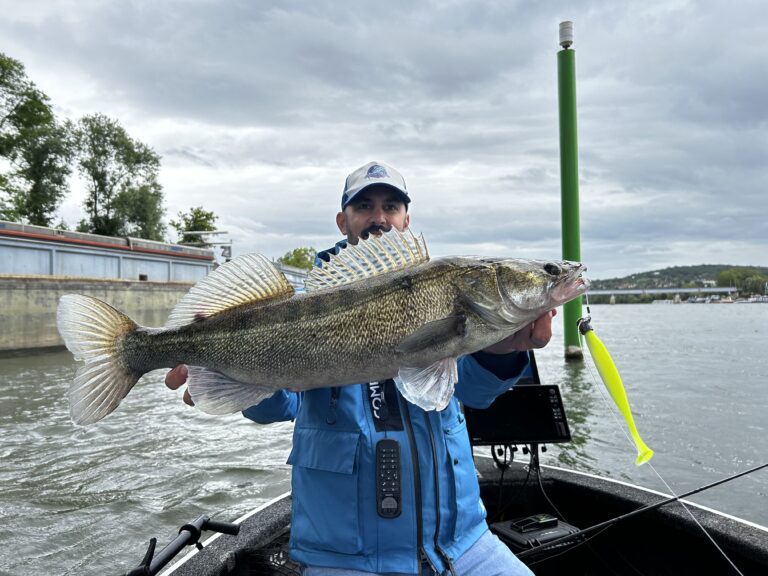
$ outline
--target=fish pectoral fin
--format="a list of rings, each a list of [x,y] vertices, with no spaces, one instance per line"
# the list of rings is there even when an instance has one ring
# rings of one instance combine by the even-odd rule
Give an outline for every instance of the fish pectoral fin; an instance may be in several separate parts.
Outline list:
[[[220,415],[234,413],[251,407],[273,394],[276,390],[254,384],[237,381],[219,372],[202,367],[188,366],[187,385],[194,404],[207,414]]]
[[[456,358],[444,358],[425,368],[410,368],[406,367],[400,368],[398,374],[394,379],[396,386],[405,399],[425,410],[443,410],[448,404],[453,394],[455,386],[458,380],[458,374]]]
[[[462,315],[455,315],[427,323],[422,326],[415,332],[402,339],[395,348],[396,353],[417,353],[426,349],[438,347],[443,344],[455,339],[458,336],[464,336],[466,329],[466,316]]]

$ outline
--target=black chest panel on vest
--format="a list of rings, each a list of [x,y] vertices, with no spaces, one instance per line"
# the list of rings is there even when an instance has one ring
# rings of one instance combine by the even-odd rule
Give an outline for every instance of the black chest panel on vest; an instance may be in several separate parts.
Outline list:
[[[376,431],[378,432],[387,431],[401,431],[404,429],[398,399],[398,391],[392,378],[381,382],[372,382],[368,384],[366,388],[368,400],[371,410]]]

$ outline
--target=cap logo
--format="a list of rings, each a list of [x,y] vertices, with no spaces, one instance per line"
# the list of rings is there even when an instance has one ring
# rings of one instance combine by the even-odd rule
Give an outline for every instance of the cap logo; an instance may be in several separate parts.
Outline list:
[[[388,178],[389,176],[386,170],[383,166],[377,165],[372,165],[368,170],[366,174],[366,178]]]

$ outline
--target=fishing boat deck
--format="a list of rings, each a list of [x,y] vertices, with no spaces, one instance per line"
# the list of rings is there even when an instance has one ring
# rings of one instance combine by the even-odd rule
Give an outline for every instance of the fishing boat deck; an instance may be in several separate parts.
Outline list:
[[[523,558],[537,575],[576,574],[591,575],[614,574],[633,574],[674,575],[695,573],[718,574],[738,574],[680,503],[671,503],[586,536],[577,546],[561,547]],[[511,516],[523,516],[544,512],[560,517],[579,528],[583,529],[663,500],[667,496],[623,483],[551,467],[542,467],[542,492],[533,473],[525,486],[523,466],[518,467],[509,480],[498,483],[500,472],[486,459],[478,459],[478,468],[489,475],[486,483],[480,480],[490,524],[508,521]],[[734,562],[743,574],[765,574],[768,563],[768,530],[689,503],[688,510]],[[498,517],[499,498],[508,511]],[[547,498],[558,508],[553,510]]]
[[[537,575],[574,574],[580,575],[625,574],[677,575],[687,573],[738,574],[680,505],[672,503],[586,536],[575,546],[560,546],[538,554],[531,554],[524,559]],[[665,496],[626,484],[551,467],[542,467],[540,481],[525,465],[514,463],[504,472],[489,458],[480,456],[476,458],[482,494],[492,528],[503,528],[511,519],[533,514],[546,513],[561,517],[578,528],[585,528],[661,500]],[[290,496],[286,495],[242,522],[239,536],[220,536],[195,555],[194,561],[180,565],[172,574],[185,576],[217,575],[280,575],[299,574],[299,567],[288,558],[287,547],[290,517]],[[768,564],[768,530],[691,504],[690,511],[744,574],[764,575]],[[557,507],[557,513],[548,500]]]

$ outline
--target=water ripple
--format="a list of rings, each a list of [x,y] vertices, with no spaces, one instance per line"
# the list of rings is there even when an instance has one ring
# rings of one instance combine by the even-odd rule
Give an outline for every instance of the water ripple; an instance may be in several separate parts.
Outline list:
[[[288,489],[291,468],[285,463],[290,449],[292,423],[258,426],[237,415],[213,418],[183,405],[179,395],[164,388],[162,371],[145,376],[114,414],[93,427],[76,427],[70,422],[66,393],[76,367],[67,352],[0,360],[0,460],[0,574],[91,574],[120,573],[134,567],[142,557],[150,536],[157,536],[162,544],[170,540],[180,525],[204,513],[230,521]],[[593,306],[593,326],[618,363],[643,437],[656,452],[653,464],[678,493],[762,463],[768,451],[765,420],[768,404],[763,388],[768,378],[768,355],[764,354],[768,306]],[[666,490],[648,467],[634,467],[634,449],[625,437],[612,406],[604,400],[591,363],[564,363],[562,337],[557,327],[553,343],[536,354],[543,381],[560,385],[573,436],[571,444],[552,446],[541,460]],[[739,479],[729,489],[704,492],[695,501],[768,525],[768,477],[764,474]]]

